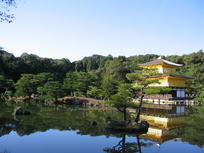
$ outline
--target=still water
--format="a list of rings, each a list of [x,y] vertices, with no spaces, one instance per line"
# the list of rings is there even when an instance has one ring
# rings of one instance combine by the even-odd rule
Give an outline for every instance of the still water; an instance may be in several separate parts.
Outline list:
[[[169,109],[153,109],[147,108],[142,111],[141,118],[148,120],[151,124],[148,133],[142,135],[123,133],[114,133],[104,130],[105,124],[104,119],[109,116],[113,119],[121,119],[122,117],[120,113],[113,109],[100,109],[94,108],[86,109],[77,107],[55,106],[49,106],[34,105],[36,106],[23,105],[22,107],[26,110],[30,111],[32,115],[24,116],[15,116],[11,114],[16,106],[12,105],[1,105],[0,110],[0,153],[80,153],[84,152],[91,153],[107,152],[112,153],[120,152],[157,153],[204,153],[204,144],[202,127],[192,126],[190,127],[185,125],[185,121],[188,117],[182,112],[184,112],[183,108],[179,108],[173,107]],[[95,120],[98,125],[92,125]],[[134,114],[129,114],[129,118],[135,115]]]

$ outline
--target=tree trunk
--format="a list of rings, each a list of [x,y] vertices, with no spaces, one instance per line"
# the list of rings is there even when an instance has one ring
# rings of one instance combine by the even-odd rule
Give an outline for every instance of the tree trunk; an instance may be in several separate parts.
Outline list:
[[[58,101],[58,98],[56,96],[55,98],[55,103],[59,102]]]
[[[0,95],[0,97],[4,102],[7,98],[7,87],[5,91],[5,92]]]
[[[123,134],[122,141],[122,153],[125,153],[126,151],[126,142],[125,144],[126,140],[126,134]]]
[[[124,119],[124,120],[126,124],[127,116],[126,109],[125,107],[123,111]]]
[[[137,142],[138,148],[138,152],[141,153],[141,145],[139,140],[139,136],[137,136]]]
[[[135,121],[137,124],[140,119],[140,116],[142,104],[144,96],[144,95],[143,93],[140,99],[140,103],[137,114]]]

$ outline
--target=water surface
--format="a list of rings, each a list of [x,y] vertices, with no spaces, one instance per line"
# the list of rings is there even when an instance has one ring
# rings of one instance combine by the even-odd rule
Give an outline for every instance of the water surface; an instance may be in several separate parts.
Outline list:
[[[179,108],[175,108],[169,111],[165,110],[143,110],[143,116],[154,116],[162,118],[171,118],[171,124],[165,125],[150,126],[149,133],[144,135],[121,133],[114,133],[104,130],[105,124],[104,119],[109,116],[113,119],[121,119],[122,117],[120,113],[112,109],[101,109],[95,108],[85,109],[76,107],[56,106],[51,106],[47,107],[39,105],[35,106],[23,105],[23,108],[30,111],[32,115],[26,116],[13,116],[12,111],[17,106],[11,105],[1,105],[0,110],[0,152],[9,153],[49,153],[65,153],[70,152],[74,153],[89,152],[97,153],[102,152],[131,152],[154,153],[178,153],[182,152],[189,153],[204,153],[204,142],[202,134],[202,131],[195,127],[178,126],[182,120],[178,119],[179,118],[185,117],[183,113],[173,115]],[[93,127],[93,121],[97,121],[97,125]],[[172,123],[175,119],[176,123]]]

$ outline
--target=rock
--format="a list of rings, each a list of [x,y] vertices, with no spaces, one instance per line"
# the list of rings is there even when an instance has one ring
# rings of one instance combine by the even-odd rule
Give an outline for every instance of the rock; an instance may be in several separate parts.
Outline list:
[[[111,121],[111,117],[109,116],[105,118],[105,122],[108,123],[106,122]]]
[[[32,114],[28,111],[25,111],[24,110],[23,115],[29,115]]]
[[[31,94],[31,96],[29,97],[34,98],[35,96],[35,94]]]
[[[29,115],[32,114],[28,111],[25,111],[19,106],[15,108],[13,112],[13,115]]]
[[[23,115],[23,109],[19,106],[20,107],[16,107],[14,110],[13,115]]]
[[[68,98],[64,100],[64,103],[70,105],[85,105],[89,102],[87,100],[81,99],[74,97],[70,99]]]
[[[92,121],[91,124],[91,126],[97,126],[97,122],[96,121]]]

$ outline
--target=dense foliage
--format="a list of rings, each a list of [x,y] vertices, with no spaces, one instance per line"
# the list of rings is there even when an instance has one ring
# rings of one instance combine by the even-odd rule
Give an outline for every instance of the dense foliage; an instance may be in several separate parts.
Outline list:
[[[120,86],[119,86],[117,94],[116,94],[112,96],[111,95],[111,100],[107,102],[110,104],[114,107],[118,109],[117,110],[123,113],[123,118],[125,122],[127,119],[127,108],[130,107],[136,107],[136,105],[132,100],[133,96],[135,91],[133,85],[131,84],[120,84]]]
[[[193,109],[188,110],[187,113],[189,116],[187,121],[187,125],[188,123],[189,127],[185,128],[184,134],[182,136],[183,140],[195,145],[195,144],[199,146],[199,147],[203,147],[204,145],[204,132],[203,134],[204,126],[204,106],[194,106]]]
[[[110,99],[110,97],[118,92],[118,88],[121,83],[130,83],[131,79],[127,80],[126,73],[134,73],[137,68],[137,64],[146,62],[157,59],[158,55],[151,54],[127,57],[121,56],[117,57],[96,55],[90,57],[86,57],[80,61],[70,62],[67,58],[59,59],[41,58],[36,55],[24,53],[20,57],[16,57],[0,48],[0,70],[1,80],[5,79],[8,84],[6,85],[1,84],[1,93],[6,91],[7,88],[17,96],[31,96],[31,94],[47,94],[43,89],[48,80],[60,83],[66,95],[79,95],[88,96],[101,99]],[[192,77],[195,78],[188,82],[190,88],[188,88],[187,92],[189,96],[196,97],[202,96],[202,92],[204,88],[204,55],[203,50],[189,55],[177,56],[168,56],[162,58],[181,64],[185,66],[175,70],[176,74]],[[169,91],[162,91],[159,89],[162,94]],[[150,90],[146,90],[145,93],[150,93]],[[15,88],[13,87],[15,82]],[[6,86],[10,84],[10,87]]]

